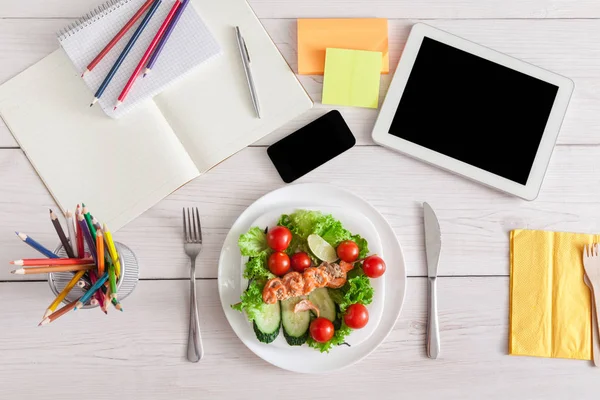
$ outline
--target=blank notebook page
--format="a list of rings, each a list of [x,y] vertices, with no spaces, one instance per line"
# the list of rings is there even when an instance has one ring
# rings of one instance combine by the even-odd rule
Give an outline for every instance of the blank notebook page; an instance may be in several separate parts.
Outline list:
[[[167,86],[197,66],[221,53],[221,48],[192,5],[188,4],[161,53],[149,76],[144,78],[140,76],[129,93],[124,103],[114,110],[114,106],[121,92],[176,0],[164,0],[159,7],[111,81],[98,103],[108,116],[117,118],[129,111],[139,103],[152,98]],[[59,36],[59,41],[78,72],[82,73],[90,63],[147,0],[124,0],[104,8]],[[142,20],[143,15],[92,71],[86,74],[83,79],[90,90],[90,101]]]

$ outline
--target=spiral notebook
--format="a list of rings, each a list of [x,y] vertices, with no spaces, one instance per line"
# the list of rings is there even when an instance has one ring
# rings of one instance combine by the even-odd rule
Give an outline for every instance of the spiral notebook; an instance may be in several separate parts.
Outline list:
[[[82,202],[94,209],[95,215],[117,230],[187,182],[197,177],[225,159],[268,134],[312,107],[311,100],[245,0],[192,0],[188,7],[193,6],[222,49],[222,54],[196,67],[152,99],[145,100],[119,119],[108,118],[99,107],[89,108],[90,90],[80,77],[81,72],[61,48],[9,81],[0,86],[0,115],[62,210]],[[235,25],[240,27],[252,59],[253,73],[263,118],[256,118],[235,36]]]
[[[108,116],[116,118],[120,117],[145,100],[153,97],[175,80],[184,77],[187,72],[221,53],[221,48],[193,6],[187,7],[181,16],[153,69],[152,74],[145,78],[138,78],[126,101],[114,111],[114,107],[120,93],[176,0],[163,0],[155,13],[105,91],[99,101],[99,105]],[[147,0],[111,0],[64,29],[58,35],[59,42],[73,63],[77,72],[83,72],[87,66]],[[90,101],[142,19],[138,21],[93,70],[84,76],[84,80],[90,91]]]

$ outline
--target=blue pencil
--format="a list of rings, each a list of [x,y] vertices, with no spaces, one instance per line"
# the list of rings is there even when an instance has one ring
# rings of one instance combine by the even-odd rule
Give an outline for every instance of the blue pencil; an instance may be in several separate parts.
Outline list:
[[[98,89],[92,102],[89,107],[94,105],[99,99],[114,76],[119,68],[149,22],[163,0],[155,0],[148,12],[121,53],[113,66]]]
[[[19,238],[36,250],[45,256],[49,258],[59,258],[59,256],[52,252],[36,241],[29,237],[25,234],[17,232],[15,232]]]
[[[97,280],[95,284],[91,286],[89,290],[82,296],[76,304],[74,310],[77,310],[79,308],[83,307],[83,306],[94,294],[108,279],[108,272],[106,272]]]
[[[143,76],[145,77],[151,70],[156,62],[162,50],[179,20],[190,0],[183,0],[175,15],[160,40],[160,41],[151,57],[148,62]]]
[[[84,218],[82,213],[77,214],[77,221],[82,232],[90,253],[95,261],[97,260],[96,244],[94,239],[93,239],[87,223]]]

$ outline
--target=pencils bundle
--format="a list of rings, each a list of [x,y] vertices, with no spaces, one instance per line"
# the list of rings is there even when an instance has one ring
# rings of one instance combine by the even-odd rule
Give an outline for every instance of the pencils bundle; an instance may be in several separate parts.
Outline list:
[[[24,242],[41,254],[44,258],[33,258],[10,261],[13,265],[19,267],[11,272],[14,274],[72,273],[71,279],[47,308],[39,325],[49,324],[63,315],[87,305],[98,306],[106,314],[111,303],[117,310],[124,311],[118,299],[117,287],[120,277],[122,265],[111,234],[106,225],[101,225],[90,213],[86,205],[77,205],[74,213],[69,210],[66,213],[66,230],[62,225],[57,214],[50,210],[50,219],[67,257],[61,257],[27,235],[16,231],[17,236]],[[59,305],[64,302],[68,295],[76,287],[85,293],[79,299],[71,302],[58,309]]]

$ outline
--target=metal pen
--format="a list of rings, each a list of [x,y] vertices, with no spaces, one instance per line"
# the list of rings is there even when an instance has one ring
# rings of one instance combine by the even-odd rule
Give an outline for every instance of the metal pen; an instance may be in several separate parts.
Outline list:
[[[240,32],[239,26],[235,27],[236,32],[236,36],[240,52],[240,56],[244,67],[246,77],[255,111],[258,118],[261,118],[257,92],[254,83],[250,66],[251,62],[248,50],[245,41]]]

